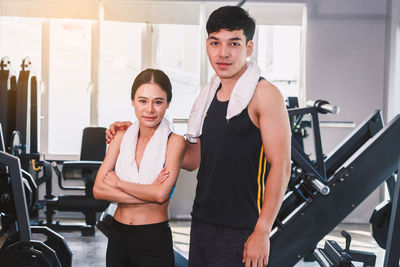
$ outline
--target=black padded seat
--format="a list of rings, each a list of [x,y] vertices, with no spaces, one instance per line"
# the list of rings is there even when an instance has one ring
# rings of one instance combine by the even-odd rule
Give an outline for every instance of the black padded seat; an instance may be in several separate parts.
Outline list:
[[[102,127],[86,127],[83,131],[81,150],[80,159],[82,161],[103,161],[105,156],[106,148],[105,132],[106,128]]]
[[[80,180],[91,177],[94,179],[93,174],[97,173],[97,171],[102,163],[101,161],[90,161],[83,160],[79,161],[66,161],[63,163],[62,176],[64,180],[74,180],[78,179]]]
[[[78,229],[73,225],[62,225],[59,223],[54,224],[50,223],[55,210],[64,211],[82,212],[85,216],[86,225],[82,226],[81,230],[83,235],[94,235],[95,231],[96,217],[96,212],[103,212],[110,203],[107,201],[94,199],[93,194],[93,187],[97,172],[105,156],[106,151],[105,128],[101,127],[88,127],[83,130],[80,161],[64,161],[62,171],[59,170],[55,161],[52,165],[58,177],[58,183],[60,188],[64,190],[85,191],[84,195],[80,194],[76,195],[62,195],[57,198],[49,198],[46,205],[47,209],[46,213],[48,224],[51,227],[62,229]],[[62,183],[67,180],[72,181],[82,181],[85,186],[67,186]]]

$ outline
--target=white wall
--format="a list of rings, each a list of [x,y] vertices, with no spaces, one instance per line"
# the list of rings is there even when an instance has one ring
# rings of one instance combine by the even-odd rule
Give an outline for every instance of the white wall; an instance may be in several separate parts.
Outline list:
[[[387,107],[387,112],[385,113],[385,117],[388,121],[392,119],[395,115],[400,113],[400,75],[398,74],[400,69],[400,0],[388,0],[387,9],[388,16],[387,17],[387,24],[388,26],[386,32],[386,46],[385,53],[386,51],[385,78],[385,104]]]
[[[170,203],[169,208],[170,217],[176,219],[189,219],[192,217],[190,216],[192,209],[193,203],[195,195],[195,191],[197,183],[197,170],[192,172],[181,169],[174,193],[172,196]]]
[[[325,99],[336,105],[340,106],[341,110],[340,114],[321,116],[321,120],[336,121],[354,121],[357,126],[374,110],[383,108],[384,84],[386,6],[384,1],[362,0],[338,0],[334,1],[323,0],[319,1],[307,1],[307,11],[306,68],[306,91],[307,99]],[[373,194],[356,210],[344,221],[349,222],[368,222],[373,209],[379,202],[381,198],[380,189]],[[327,155],[341,140],[353,130],[346,128],[323,128],[321,132],[324,150]]]

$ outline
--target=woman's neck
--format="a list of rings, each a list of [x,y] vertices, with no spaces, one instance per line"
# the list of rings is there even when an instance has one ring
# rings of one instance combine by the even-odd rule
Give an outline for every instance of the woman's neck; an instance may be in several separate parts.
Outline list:
[[[139,124],[139,138],[145,140],[149,140],[154,134],[158,126],[154,128],[150,128],[141,126]]]

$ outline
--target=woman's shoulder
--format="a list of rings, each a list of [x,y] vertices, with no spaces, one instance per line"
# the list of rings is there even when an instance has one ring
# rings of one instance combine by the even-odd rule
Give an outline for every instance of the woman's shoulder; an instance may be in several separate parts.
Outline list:
[[[122,139],[125,134],[127,130],[119,130],[117,133],[116,131],[115,138],[119,139],[123,140]]]
[[[178,134],[172,132],[169,138],[169,141],[178,142],[185,142],[184,137]]]
[[[172,133],[171,134],[168,140],[168,145],[177,146],[185,146],[185,142],[184,137],[178,134]]]
[[[124,135],[126,131],[127,130],[120,130],[116,132],[110,144],[111,144],[119,146],[121,143]]]

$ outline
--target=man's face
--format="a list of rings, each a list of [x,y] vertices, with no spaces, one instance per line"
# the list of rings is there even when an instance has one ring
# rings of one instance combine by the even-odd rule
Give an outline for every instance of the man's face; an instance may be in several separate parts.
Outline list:
[[[252,54],[253,48],[253,41],[249,40],[246,44],[246,38],[242,30],[229,31],[222,28],[220,31],[209,34],[206,45],[207,53],[210,63],[218,76],[222,79],[238,78],[243,74],[246,69],[247,58]]]

